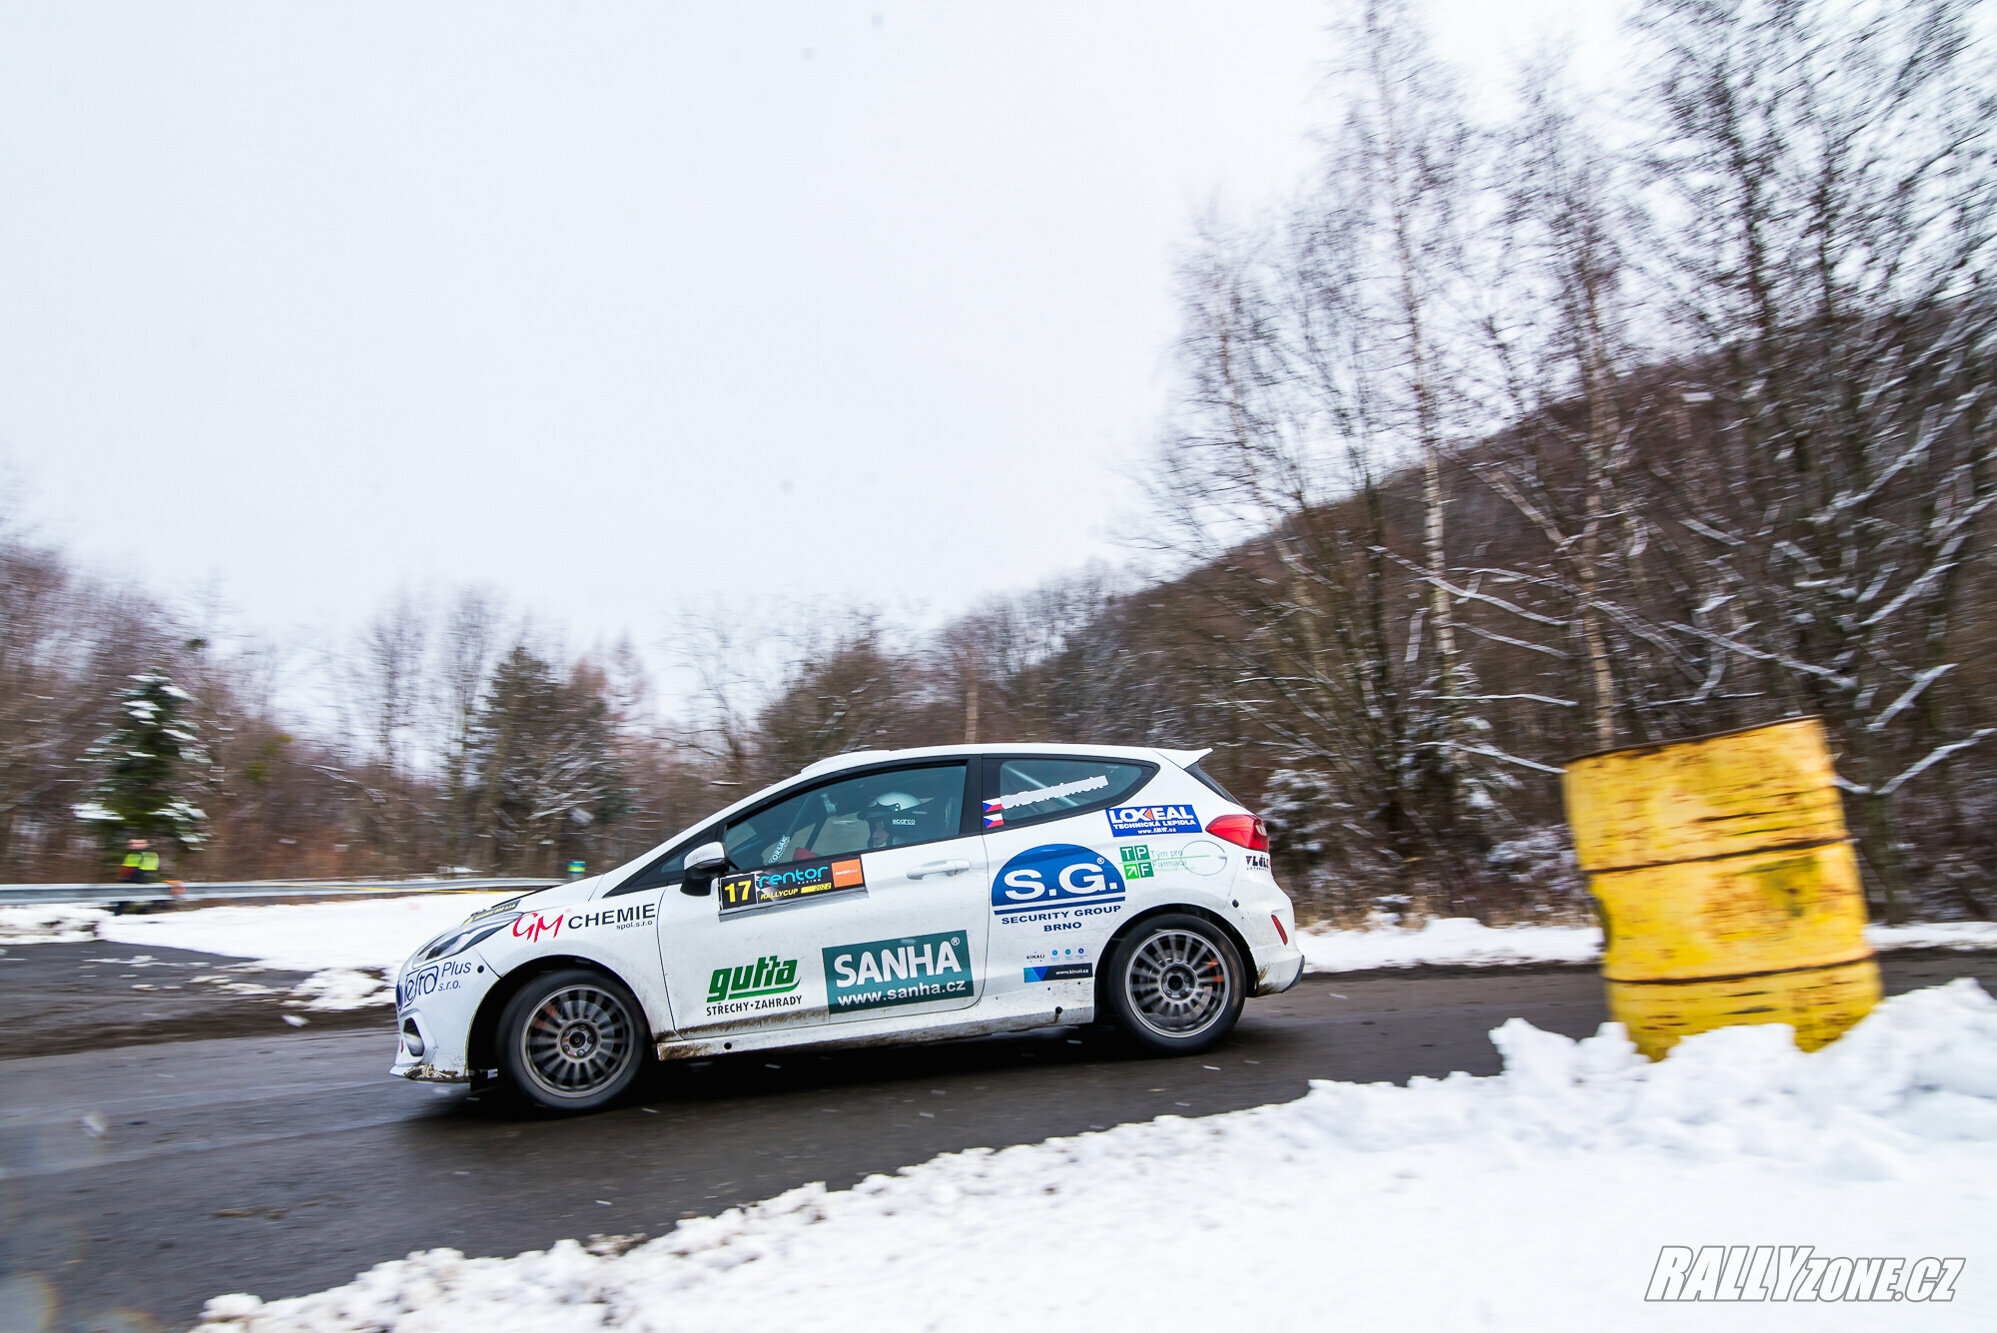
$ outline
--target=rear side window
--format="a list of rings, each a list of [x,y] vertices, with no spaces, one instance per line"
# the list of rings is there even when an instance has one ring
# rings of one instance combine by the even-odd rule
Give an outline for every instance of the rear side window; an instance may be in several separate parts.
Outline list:
[[[1198,762],[1188,767],[1186,771],[1203,785],[1225,800],[1238,806],[1244,804],[1230,794],[1221,784],[1203,769]]]
[[[1016,826],[1106,807],[1138,790],[1156,769],[1151,765],[1103,760],[1056,758],[1014,758],[988,760],[982,824],[987,829]]]

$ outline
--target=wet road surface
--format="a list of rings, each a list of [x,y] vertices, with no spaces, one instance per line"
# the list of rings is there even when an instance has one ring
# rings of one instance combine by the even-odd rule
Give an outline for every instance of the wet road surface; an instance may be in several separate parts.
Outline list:
[[[675,1223],[821,1179],[834,1189],[951,1150],[1026,1142],[1169,1114],[1202,1115],[1299,1097],[1312,1077],[1370,1081],[1499,1069],[1485,1033],[1512,1015],[1575,1037],[1605,1020],[1600,982],[1589,969],[1513,968],[1310,977],[1285,996],[1250,1002],[1237,1033],[1214,1053],[1170,1060],[1139,1057],[1115,1033],[1063,1031],[925,1047],[735,1056],[664,1070],[619,1108],[574,1119],[540,1118],[501,1096],[411,1085],[385,1076],[394,1038],[386,1016],[365,1030],[309,1028],[0,1061],[0,1284],[54,1304],[55,1328],[190,1325],[207,1296],[245,1289],[272,1299],[334,1285],[377,1262],[436,1245],[501,1256],[595,1233],[660,1235]],[[1882,958],[1890,992],[1972,974],[1997,992],[1997,955],[1903,954]]]

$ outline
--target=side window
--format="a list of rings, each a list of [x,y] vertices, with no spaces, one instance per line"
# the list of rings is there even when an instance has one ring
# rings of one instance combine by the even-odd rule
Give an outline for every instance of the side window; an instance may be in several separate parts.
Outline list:
[[[987,795],[983,803],[983,826],[987,829],[1016,826],[1108,806],[1136,791],[1155,770],[1154,766],[1103,760],[1042,758],[1021,758],[987,761]]]
[[[733,867],[746,870],[883,848],[904,846],[956,837],[960,833],[966,768],[962,761],[872,772],[827,783],[778,802],[729,825],[724,841]]]
[[[617,896],[645,889],[675,884],[684,880],[684,864],[687,853],[698,847],[715,840],[721,835],[717,826],[705,829],[682,841],[671,854],[606,893],[605,897]]]

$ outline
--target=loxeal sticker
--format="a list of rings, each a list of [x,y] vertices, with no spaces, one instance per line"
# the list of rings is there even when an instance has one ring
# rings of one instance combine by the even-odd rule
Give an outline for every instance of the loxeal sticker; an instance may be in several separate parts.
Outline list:
[[[726,914],[793,901],[805,900],[848,890],[864,889],[865,883],[862,860],[857,856],[740,873],[719,879],[716,884],[720,913]]]
[[[1106,814],[1112,834],[1118,837],[1152,836],[1175,833],[1196,833],[1204,831],[1191,804],[1117,807],[1107,809]]]

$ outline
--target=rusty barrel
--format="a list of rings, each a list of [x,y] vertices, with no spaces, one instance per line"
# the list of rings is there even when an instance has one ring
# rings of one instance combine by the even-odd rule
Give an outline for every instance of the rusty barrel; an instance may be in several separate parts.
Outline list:
[[[1658,1059],[1682,1037],[1719,1026],[1790,1022],[1800,1048],[1814,1051],[1863,1018],[1881,996],[1879,972],[1863,933],[1867,913],[1821,720],[1801,718],[1727,733],[1583,756],[1565,765],[1562,790],[1578,856],[1600,908],[1605,932],[1604,974],[1610,1011],[1646,1055]]]

